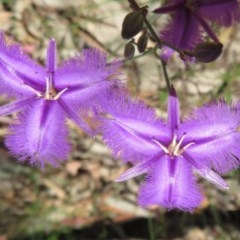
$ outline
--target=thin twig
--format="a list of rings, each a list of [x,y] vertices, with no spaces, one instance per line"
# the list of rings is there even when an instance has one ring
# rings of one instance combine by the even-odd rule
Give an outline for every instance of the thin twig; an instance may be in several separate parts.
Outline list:
[[[161,60],[161,62],[163,70],[164,76],[168,91],[170,94],[170,89],[171,87],[170,82],[167,71],[166,64],[165,62]]]

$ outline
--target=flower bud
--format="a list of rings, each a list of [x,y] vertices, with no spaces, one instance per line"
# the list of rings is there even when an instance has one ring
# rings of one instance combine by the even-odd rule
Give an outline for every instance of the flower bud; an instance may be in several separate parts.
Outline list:
[[[129,42],[125,45],[124,52],[124,56],[126,59],[130,59],[134,57],[135,49],[135,48],[131,40],[130,42]]]
[[[138,51],[141,53],[143,53],[145,50],[147,46],[148,38],[147,31],[144,31],[143,33],[139,38],[137,42]]]
[[[136,12],[132,12],[126,15],[123,21],[122,26],[122,30],[121,34],[122,38],[127,39],[129,39],[133,37],[141,31],[143,26],[144,20],[144,18],[141,11],[134,11]]]
[[[211,62],[215,60],[219,57],[222,52],[223,45],[220,43],[211,42],[207,43],[201,43],[196,46],[193,52],[193,54],[197,61],[205,63],[207,63]]]

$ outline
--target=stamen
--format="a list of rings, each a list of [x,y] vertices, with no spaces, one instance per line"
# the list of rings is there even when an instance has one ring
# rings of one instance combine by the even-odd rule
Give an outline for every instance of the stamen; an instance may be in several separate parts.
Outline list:
[[[177,136],[178,135],[174,134],[173,139],[171,144],[172,146],[176,146],[177,142]]]
[[[163,145],[158,141],[154,139],[150,140],[155,143],[159,146],[160,146],[161,149],[167,154],[169,154],[169,150]]]
[[[46,78],[46,90],[45,95],[39,95],[45,98],[47,100],[56,100],[60,98],[62,94],[68,90],[68,88],[64,88],[64,89],[57,93],[55,89],[54,89],[52,76],[50,73],[49,77]]]
[[[189,143],[181,149],[185,150],[184,151],[189,147],[190,147],[190,146],[195,144],[195,142],[191,142]]]
[[[177,156],[179,152],[181,145],[186,135],[187,134],[183,134],[183,135],[180,140],[175,147],[173,153],[173,155]]]
[[[55,100],[59,99],[62,94],[68,90],[68,87],[64,89],[58,93],[57,94],[53,99],[54,100]]]
[[[24,86],[30,88],[32,92],[33,91],[38,97],[43,97],[43,94],[40,92],[36,90],[30,86],[25,84],[23,84]]]

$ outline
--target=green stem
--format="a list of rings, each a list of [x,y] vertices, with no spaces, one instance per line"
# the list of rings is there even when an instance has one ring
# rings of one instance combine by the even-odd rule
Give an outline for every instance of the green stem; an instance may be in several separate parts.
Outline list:
[[[145,16],[144,18],[144,22],[146,26],[152,35],[155,41],[158,43],[159,47],[161,47],[163,43],[161,39],[159,39],[158,35],[156,33],[149,22]]]
[[[166,64],[164,61],[161,61],[163,70],[164,76],[166,83],[169,94],[170,92],[171,86],[167,71]]]
[[[173,46],[170,46],[160,39],[154,30],[149,22],[146,18],[145,16],[144,18],[144,22],[146,26],[150,32],[157,43],[158,43],[158,44],[160,48],[163,44],[168,46],[174,49],[175,50],[177,50],[173,48]],[[165,64],[162,60],[161,62],[162,66],[165,80],[168,91],[169,93],[170,91],[170,82],[167,71],[166,66],[166,62]],[[180,49],[176,49],[178,50]]]
[[[149,233],[150,237],[149,235],[150,239],[150,240],[154,240],[155,239],[154,234],[153,226],[151,217],[149,215],[148,220],[148,225]]]

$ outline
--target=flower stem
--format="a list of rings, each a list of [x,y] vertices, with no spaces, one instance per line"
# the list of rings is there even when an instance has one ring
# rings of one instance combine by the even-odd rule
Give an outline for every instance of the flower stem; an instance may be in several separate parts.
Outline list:
[[[146,17],[146,12],[147,7],[146,6],[141,8],[139,6],[136,2],[135,0],[128,0],[130,4],[130,7],[135,11],[143,10],[142,11],[144,19],[144,22],[149,31],[154,39],[157,43],[158,47],[161,48],[163,44],[173,49],[181,54],[186,54],[185,52],[169,43],[165,42],[166,41],[161,40],[155,31]],[[170,83],[169,78],[167,73],[166,64],[162,61],[161,60],[164,76],[166,83],[166,85],[169,92],[170,90]]]
[[[148,224],[149,234],[150,240],[154,240],[155,239],[154,234],[154,232],[152,220],[151,216],[149,216],[148,219]]]
[[[170,92],[171,86],[167,71],[166,64],[164,61],[161,61],[163,70],[163,72],[166,84],[168,91],[169,94]]]

